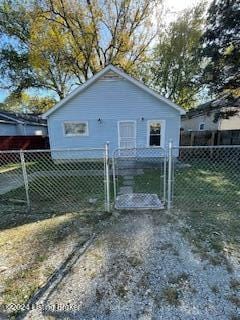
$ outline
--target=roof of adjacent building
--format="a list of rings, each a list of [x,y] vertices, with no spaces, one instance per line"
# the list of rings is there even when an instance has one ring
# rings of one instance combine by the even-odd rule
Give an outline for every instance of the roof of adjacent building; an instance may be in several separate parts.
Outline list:
[[[218,99],[214,99],[207,102],[199,105],[195,108],[190,109],[186,114],[184,117],[185,118],[189,118],[193,117],[216,110],[224,108],[224,109],[229,108],[239,108],[240,106],[240,97],[229,96],[225,96],[225,97]]]
[[[0,123],[14,124],[33,125],[47,126],[46,120],[43,119],[39,116],[31,114],[21,113],[8,112],[3,110],[0,110]]]
[[[118,76],[122,78],[127,80],[132,83],[136,86],[145,91],[149,94],[153,96],[162,102],[166,103],[166,104],[175,109],[182,115],[186,114],[185,110],[173,102],[166,98],[160,95],[160,94],[148,87],[143,83],[130,76],[126,73],[112,65],[108,65],[103,69],[88,80],[83,84],[74,90],[67,96],[58,103],[52,108],[42,115],[43,119],[48,117],[57,110],[64,105],[70,100],[74,97],[79,94],[91,85],[101,77],[105,77],[107,73],[112,77]]]

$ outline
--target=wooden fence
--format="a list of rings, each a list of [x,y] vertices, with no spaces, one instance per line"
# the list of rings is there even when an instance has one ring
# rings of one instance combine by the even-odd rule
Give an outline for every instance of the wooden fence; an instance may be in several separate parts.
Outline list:
[[[181,131],[180,140],[180,145],[183,146],[197,146],[199,145],[204,146],[225,145],[240,145],[240,130],[225,130],[223,131],[190,131],[192,132]]]
[[[19,150],[44,149],[48,149],[49,147],[49,141],[48,137],[38,136],[0,136],[0,150]]]

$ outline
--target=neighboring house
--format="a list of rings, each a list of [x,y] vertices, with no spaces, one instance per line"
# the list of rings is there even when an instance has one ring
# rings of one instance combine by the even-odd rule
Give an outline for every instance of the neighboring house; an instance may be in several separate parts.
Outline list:
[[[82,148],[96,148],[103,147],[106,142],[109,141],[111,154],[117,148],[156,147],[165,147],[171,138],[175,146],[179,146],[180,128],[180,116],[186,114],[184,110],[169,100],[163,97],[143,84],[111,65],[109,65],[82,85],[76,89],[68,96],[43,115],[43,119],[47,117],[50,143],[51,149]]]
[[[48,134],[47,131],[47,125],[46,121],[37,116],[27,114],[13,113],[4,111],[0,111],[0,136],[32,136],[36,135],[41,136],[45,136]]]
[[[230,101],[226,99],[220,99],[211,101],[200,105],[196,108],[188,111],[186,115],[182,116],[181,128],[185,131],[204,131],[208,130],[211,131],[236,130],[240,130],[240,98],[238,98]]]

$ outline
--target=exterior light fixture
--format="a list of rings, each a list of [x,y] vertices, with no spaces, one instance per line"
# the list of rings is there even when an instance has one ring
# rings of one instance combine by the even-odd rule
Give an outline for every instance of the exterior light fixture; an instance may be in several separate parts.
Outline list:
[[[100,118],[98,118],[98,123],[101,124],[102,123],[102,119]]]
[[[144,117],[142,117],[141,120],[144,121]]]

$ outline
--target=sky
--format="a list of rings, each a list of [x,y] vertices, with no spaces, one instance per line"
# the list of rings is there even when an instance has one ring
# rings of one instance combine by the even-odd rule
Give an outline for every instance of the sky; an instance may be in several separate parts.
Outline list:
[[[166,10],[167,14],[166,19],[168,22],[174,19],[178,13],[187,8],[191,7],[199,1],[196,0],[165,0],[164,2],[164,6]],[[0,102],[1,102],[5,99],[8,94],[9,93],[5,90],[1,90],[0,88]],[[207,2],[210,2],[210,0],[207,0]]]
[[[185,8],[193,6],[197,1],[195,0],[165,0],[166,4],[169,8],[170,9],[174,11],[178,11],[177,12],[185,9]]]
[[[194,6],[201,1],[199,0],[163,0],[165,12],[167,13],[165,17],[166,21],[169,22],[175,19],[177,14],[178,14],[185,9],[190,8]],[[208,6],[212,0],[205,0],[206,2],[206,6]]]
[[[0,102],[3,102],[6,97],[8,93],[6,90],[1,90],[0,88]]]

